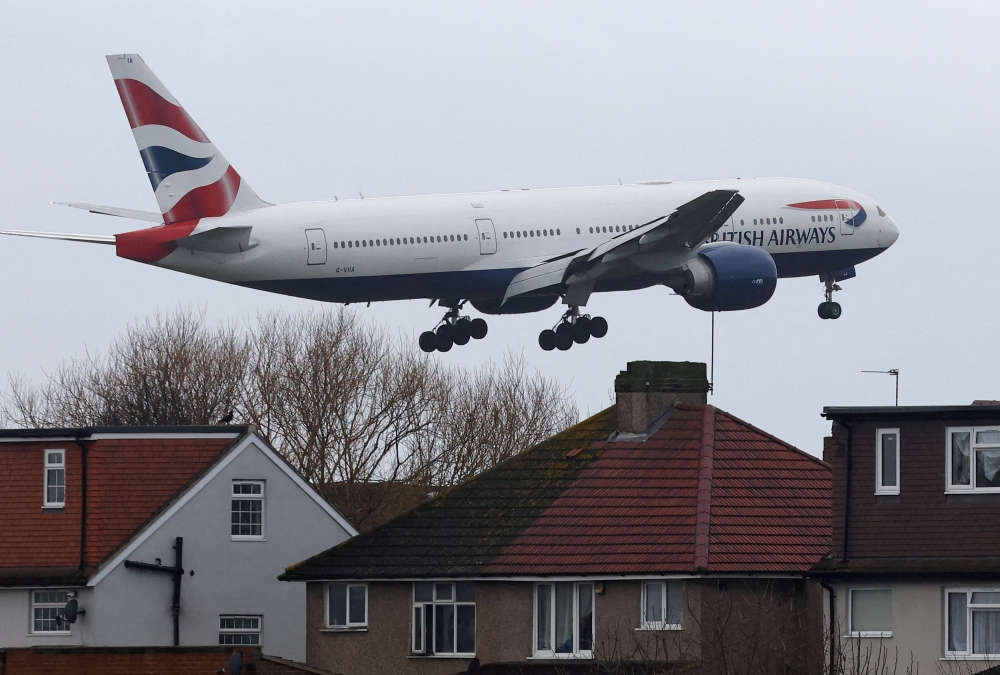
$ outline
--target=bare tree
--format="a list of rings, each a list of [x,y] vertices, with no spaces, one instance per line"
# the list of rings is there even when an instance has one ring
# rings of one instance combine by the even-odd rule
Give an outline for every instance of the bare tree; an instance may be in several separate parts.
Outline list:
[[[203,316],[186,309],[132,326],[112,344],[106,357],[90,354],[66,363],[37,387],[18,375],[10,377],[10,390],[0,403],[0,413],[11,425],[29,427],[216,423],[230,411],[239,422],[254,424],[298,470],[359,525],[370,525],[374,514],[384,518],[386,504],[429,492],[409,487],[444,488],[463,481],[576,422],[577,410],[563,385],[528,369],[522,356],[507,354],[502,365],[489,363],[474,371],[447,365],[414,349],[413,345],[358,319],[355,313],[342,309],[292,315],[272,312],[245,326],[206,327]]]

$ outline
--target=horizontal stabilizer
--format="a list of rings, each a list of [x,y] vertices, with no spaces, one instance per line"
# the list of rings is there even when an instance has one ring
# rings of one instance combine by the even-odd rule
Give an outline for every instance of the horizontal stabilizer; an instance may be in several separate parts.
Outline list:
[[[123,208],[95,205],[86,203],[66,202],[51,202],[54,204],[63,205],[74,208],[82,209],[94,213],[132,219],[153,222],[159,224],[163,223],[163,219],[160,214],[153,212]]]
[[[7,235],[31,237],[38,238],[95,243],[113,245],[117,242],[114,235],[89,235],[65,233],[36,232],[28,231],[0,231],[0,234]]]

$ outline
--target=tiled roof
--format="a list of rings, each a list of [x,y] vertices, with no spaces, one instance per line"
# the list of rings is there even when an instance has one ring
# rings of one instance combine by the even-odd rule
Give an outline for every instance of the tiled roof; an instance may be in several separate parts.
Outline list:
[[[831,549],[831,472],[829,466],[713,406],[678,404],[661,428],[644,441],[616,442],[608,440],[617,425],[614,406],[383,526],[289,568],[283,578],[290,580],[341,578],[403,578],[407,577],[681,573],[796,573],[806,571]]]
[[[72,441],[26,439],[0,444],[0,472],[4,477],[3,491],[0,495],[0,586],[23,582],[28,576],[41,582],[51,576],[64,577],[72,569],[80,570],[81,534],[84,523],[82,516],[82,450]],[[234,443],[233,432],[206,438],[132,437],[104,437],[83,442],[87,445],[86,535],[84,568],[91,571],[126,542]],[[44,449],[60,449],[66,452],[66,504],[62,509],[42,509]]]
[[[840,577],[869,576],[929,576],[933,577],[950,576],[995,578],[1000,575],[1000,557],[982,556],[957,556],[955,557],[930,557],[918,558],[906,557],[884,558],[855,558],[844,561],[833,557],[825,557],[812,568],[812,576]]]

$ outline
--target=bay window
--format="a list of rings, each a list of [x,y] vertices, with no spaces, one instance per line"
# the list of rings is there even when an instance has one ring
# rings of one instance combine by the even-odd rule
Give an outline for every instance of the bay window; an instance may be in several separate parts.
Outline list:
[[[950,656],[958,656],[1000,658],[1000,589],[948,589],[946,593],[946,653]]]
[[[476,592],[474,581],[459,582],[415,582],[413,589],[413,628],[411,649],[413,653],[429,656],[475,656]]]
[[[570,657],[593,658],[594,610],[594,584],[589,582],[547,582],[535,584],[534,631],[534,656],[539,657]]]
[[[946,464],[946,484],[948,492],[1000,492],[1000,428],[981,427],[977,428],[951,428],[947,429]]]

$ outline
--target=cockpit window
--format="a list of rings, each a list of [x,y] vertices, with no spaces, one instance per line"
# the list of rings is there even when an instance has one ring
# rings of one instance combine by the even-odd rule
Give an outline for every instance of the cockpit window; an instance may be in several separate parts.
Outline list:
[[[887,215],[884,211],[880,206],[876,205],[877,211],[880,216],[884,217]]]

